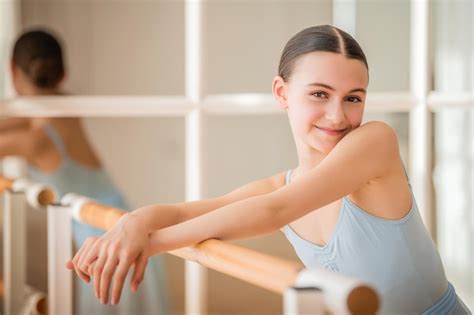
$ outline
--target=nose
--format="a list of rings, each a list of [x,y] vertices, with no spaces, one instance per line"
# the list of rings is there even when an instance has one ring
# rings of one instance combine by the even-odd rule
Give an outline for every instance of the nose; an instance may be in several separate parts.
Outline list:
[[[328,102],[327,105],[325,114],[325,118],[329,121],[333,122],[335,124],[342,122],[345,120],[345,114],[342,101],[334,99],[332,102]]]

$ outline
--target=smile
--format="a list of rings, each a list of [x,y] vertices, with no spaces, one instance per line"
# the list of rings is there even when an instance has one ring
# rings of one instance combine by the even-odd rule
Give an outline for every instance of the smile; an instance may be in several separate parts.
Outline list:
[[[317,129],[328,135],[334,136],[339,135],[340,135],[345,132],[347,128],[345,129],[338,130],[336,129],[326,129],[321,127],[315,126]]]

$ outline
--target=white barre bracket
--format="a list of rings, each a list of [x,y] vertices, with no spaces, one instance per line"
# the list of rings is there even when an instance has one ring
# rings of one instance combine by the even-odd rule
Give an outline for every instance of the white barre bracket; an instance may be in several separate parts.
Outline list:
[[[53,315],[73,314],[73,299],[72,301],[73,291],[72,272],[65,267],[65,263],[72,258],[72,222],[71,218],[70,207],[55,204],[47,206],[48,242],[48,314]]]
[[[44,209],[44,206],[39,203],[39,197],[41,193],[47,190],[53,192],[54,196],[58,195],[56,191],[50,187],[46,185],[32,181],[25,178],[21,178],[14,181],[12,185],[12,191],[17,193],[21,192],[25,194],[26,200],[31,207],[35,209]]]
[[[304,315],[325,315],[325,307],[323,295],[322,291],[318,288],[312,287],[293,287],[286,290],[283,295],[283,315],[295,315],[299,314]]]
[[[15,315],[19,313],[23,302],[26,284],[26,215],[27,205],[24,193],[16,193],[9,191],[5,191],[4,196],[4,233],[3,237],[4,247],[4,266],[3,271],[5,290],[4,302],[6,315]]]
[[[88,203],[93,202],[93,200],[87,197],[73,193],[68,193],[62,197],[60,201],[62,205],[70,207],[71,211],[71,214],[74,220],[78,221],[76,222],[84,223],[82,219],[81,220],[80,212],[83,206]]]

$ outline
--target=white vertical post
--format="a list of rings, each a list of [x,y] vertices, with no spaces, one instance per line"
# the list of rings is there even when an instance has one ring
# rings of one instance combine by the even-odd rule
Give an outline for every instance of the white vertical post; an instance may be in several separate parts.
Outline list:
[[[4,195],[4,274],[4,281],[5,289],[4,302],[6,315],[15,315],[19,313],[21,308],[24,297],[26,281],[26,215],[27,205],[24,193],[14,193],[6,191]]]
[[[8,156],[2,159],[2,175],[8,178],[25,178],[26,176],[27,164],[26,160],[20,157],[14,156]]]
[[[410,111],[410,176],[414,193],[425,225],[430,232],[434,240],[436,235],[434,220],[434,211],[432,203],[432,181],[431,177],[432,173],[432,122],[431,113],[427,103],[427,98],[430,87],[429,86],[430,69],[429,58],[429,0],[411,0],[411,50],[410,83],[412,94],[416,97],[417,103],[415,107]]]
[[[357,0],[333,0],[333,10],[332,17],[333,25],[337,27],[342,29],[353,36],[355,36],[356,32],[357,3]]]
[[[283,315],[294,315],[298,314],[305,315],[322,315],[327,314],[325,311],[326,307],[325,306],[323,294],[321,290],[317,288],[309,287],[311,288],[288,288],[283,295]]]
[[[21,25],[20,18],[21,14],[21,0],[2,0],[0,3],[0,67],[0,98],[8,98],[14,96],[14,89],[11,81],[10,68],[10,63],[12,47]]]
[[[204,126],[205,124],[204,113],[200,107],[200,103],[203,99],[205,94],[204,55],[205,40],[204,23],[204,3],[200,0],[187,0],[185,7],[185,37],[186,43],[185,47],[186,65],[186,95],[193,103],[196,107],[186,117],[186,201],[202,199],[204,195],[203,190],[204,186],[204,175],[205,130]],[[196,315],[201,314],[205,314],[207,310],[207,274],[206,269],[197,263],[185,261],[185,285],[186,313]]]
[[[47,207],[48,241],[48,311],[50,315],[72,314],[73,306],[72,272],[65,268],[65,262],[72,257],[72,219],[70,213],[69,207],[57,205],[51,205]]]

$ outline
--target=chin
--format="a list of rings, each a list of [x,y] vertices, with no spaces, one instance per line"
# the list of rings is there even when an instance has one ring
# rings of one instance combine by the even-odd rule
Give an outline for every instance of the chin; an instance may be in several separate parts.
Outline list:
[[[310,146],[314,148],[314,149],[326,155],[330,153],[335,146],[335,145],[326,144],[322,144],[318,143],[319,144],[314,144]]]

